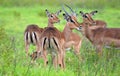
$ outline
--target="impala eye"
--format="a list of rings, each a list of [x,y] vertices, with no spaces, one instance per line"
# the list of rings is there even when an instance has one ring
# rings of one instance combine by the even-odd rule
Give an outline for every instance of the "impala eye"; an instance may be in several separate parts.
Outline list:
[[[49,17],[54,17],[52,15]]]
[[[78,26],[81,28],[83,26]]]
[[[71,18],[70,21],[70,22],[75,23]]]
[[[82,17],[87,18],[87,16],[85,15]]]

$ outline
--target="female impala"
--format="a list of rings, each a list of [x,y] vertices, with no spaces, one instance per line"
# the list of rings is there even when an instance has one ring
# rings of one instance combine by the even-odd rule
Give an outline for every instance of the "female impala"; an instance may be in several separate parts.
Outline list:
[[[30,44],[34,44],[36,47],[36,51],[39,51],[40,49],[39,45],[40,47],[39,42],[39,38],[43,30],[44,29],[37,26],[39,25],[33,24],[30,25],[29,24],[25,30],[24,35],[25,39],[24,37],[25,43],[26,53],[28,56],[28,51]],[[53,26],[53,24],[60,21],[58,17],[57,17],[61,11],[61,10],[55,13],[50,13],[46,8],[46,12],[48,17],[48,27],[51,26],[49,27]]]
[[[39,40],[40,34],[41,34],[43,29],[38,27],[39,26],[35,24],[31,24],[30,26],[29,24],[25,30],[24,35],[25,45],[26,53],[28,56],[28,51],[30,44],[34,44],[36,46],[36,50],[40,50],[39,49],[40,44],[39,46]]]
[[[48,64],[47,56],[47,52],[49,52],[51,55],[54,66],[57,67],[58,65],[59,64],[61,68],[64,68],[64,63],[63,59],[64,55],[63,57],[64,53],[64,47],[63,49],[64,40],[64,35],[63,37],[61,33],[57,28],[53,27],[46,27],[41,35],[40,40],[40,44],[42,45],[41,48],[41,50],[37,53],[42,52],[43,52],[44,63],[45,67],[47,63]],[[49,51],[46,51],[47,50]]]
[[[99,28],[106,28],[107,27],[107,23],[101,20],[93,20],[92,17],[94,14],[98,12],[99,11],[93,11],[89,13],[83,13],[81,10],[80,13],[83,19],[83,22],[87,22],[91,21],[93,25],[94,24],[96,26],[91,26],[92,29]]]
[[[102,48],[105,46],[111,46],[109,47],[113,46],[112,47],[120,48],[120,28],[102,28],[92,29],[89,27],[93,26],[97,26],[92,24],[94,22],[91,20],[88,21],[90,22],[86,21],[82,23],[81,23],[79,27],[80,27],[81,31],[90,41],[96,48],[96,50],[101,56],[102,52]]]

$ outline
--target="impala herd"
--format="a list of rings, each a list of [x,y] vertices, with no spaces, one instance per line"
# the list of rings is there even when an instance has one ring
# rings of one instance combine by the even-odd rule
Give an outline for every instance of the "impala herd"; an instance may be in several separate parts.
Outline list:
[[[40,28],[38,25],[34,24],[28,25],[24,33],[25,46],[26,52],[27,57],[29,54],[28,52],[30,44],[34,44],[36,47],[36,51],[34,52],[30,55],[33,61],[40,57],[44,59],[44,63],[45,67],[48,63],[48,61],[47,56],[49,52],[51,54],[52,62],[55,68],[57,68],[59,65],[61,68],[65,68],[65,50],[71,48],[75,49],[74,50],[74,53],[78,56],[80,56],[80,49],[82,41],[83,38],[82,38],[77,34],[71,31],[74,29],[75,29],[81,32],[83,36],[85,36],[96,48],[96,52],[100,55],[102,54],[102,50],[104,46],[106,46],[120,48],[120,28],[107,28],[107,26],[106,22],[99,20],[94,20],[91,16],[98,12],[97,11],[93,11],[89,13],[83,13],[81,10],[80,13],[83,19],[83,22],[81,23],[80,24],[77,20],[77,16],[73,9],[67,5],[65,6],[68,7],[70,9],[71,13],[68,13],[63,6],[62,8],[64,12],[63,16],[66,21],[66,24],[62,32],[60,31],[55,27],[54,28],[54,23],[56,23],[60,22],[60,19],[58,17],[61,12],[61,10],[55,13],[50,13],[47,9],[45,10],[48,18],[48,26],[44,28]]]

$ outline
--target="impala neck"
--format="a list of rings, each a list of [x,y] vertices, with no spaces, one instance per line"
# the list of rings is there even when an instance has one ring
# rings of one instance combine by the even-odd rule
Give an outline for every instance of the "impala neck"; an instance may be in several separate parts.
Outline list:
[[[93,42],[93,33],[91,28],[90,30],[89,24],[85,24],[85,28],[84,33],[87,38],[92,42]]]
[[[70,37],[72,32],[72,31],[67,23],[63,31],[63,33],[65,37],[66,42]]]
[[[54,27],[53,23],[54,25],[54,23],[49,20],[48,21],[48,27]]]

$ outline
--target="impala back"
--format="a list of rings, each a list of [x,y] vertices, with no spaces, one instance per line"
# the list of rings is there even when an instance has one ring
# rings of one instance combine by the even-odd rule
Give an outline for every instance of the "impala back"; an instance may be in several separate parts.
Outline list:
[[[39,28],[36,24],[30,24],[32,25],[28,25],[24,33],[25,41],[26,43],[30,44],[30,43],[35,44],[37,44],[35,43],[39,41],[39,37],[43,30],[43,28]]]
[[[96,41],[96,43],[100,43],[105,45],[106,46],[110,46],[118,48],[120,48],[120,28],[100,28],[93,30],[94,32],[94,41]]]
[[[48,49],[58,50],[60,47],[60,41],[61,35],[59,31],[54,27],[46,27],[43,32],[41,36],[41,42],[43,50],[50,50]],[[51,51],[54,52],[56,53],[56,51]]]

